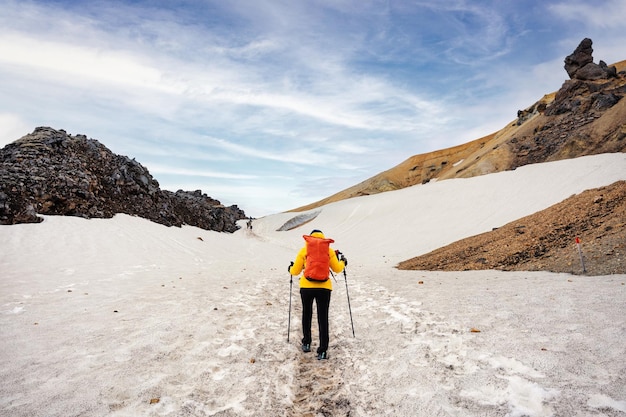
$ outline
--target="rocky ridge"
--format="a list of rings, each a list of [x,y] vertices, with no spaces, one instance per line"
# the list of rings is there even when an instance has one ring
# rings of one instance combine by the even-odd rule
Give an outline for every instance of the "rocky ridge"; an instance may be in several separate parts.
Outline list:
[[[517,118],[499,131],[462,145],[410,157],[398,165],[349,188],[316,202],[291,210],[296,212],[313,209],[332,202],[354,197],[395,190],[432,181],[456,178],[465,178],[513,169],[528,164],[553,161],[601,153],[626,152],[626,100],[622,99],[626,93],[626,61],[621,61],[609,67],[602,61],[598,64],[593,63],[591,39],[584,39],[572,54],[565,58],[565,68],[571,78],[565,81],[559,91],[547,94],[527,108],[517,112]]]
[[[146,168],[133,159],[115,154],[95,139],[89,139],[84,135],[69,135],[63,130],[56,130],[49,127],[38,127],[31,133],[0,149],[0,224],[35,223],[42,220],[38,215],[68,215],[89,218],[109,218],[120,212],[141,217],[168,226],[180,226],[184,224],[221,232],[233,232],[238,229],[236,221],[245,218],[245,213],[236,206],[225,207],[218,201],[199,191],[190,192],[181,190],[174,192],[160,189],[159,185]]]

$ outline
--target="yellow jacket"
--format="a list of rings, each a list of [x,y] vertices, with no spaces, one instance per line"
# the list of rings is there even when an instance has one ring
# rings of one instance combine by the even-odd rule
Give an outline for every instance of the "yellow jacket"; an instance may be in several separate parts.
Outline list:
[[[306,245],[301,248],[296,257],[293,266],[289,269],[290,275],[299,275],[305,268],[307,250]],[[330,279],[323,281],[310,281],[303,276],[300,277],[299,282],[300,288],[322,288],[332,290],[332,280]],[[338,273],[342,272],[345,267],[344,262],[339,260],[334,250],[329,247],[330,264],[329,265],[333,272]],[[312,236],[320,238],[325,238],[321,232],[315,232],[310,235]]]

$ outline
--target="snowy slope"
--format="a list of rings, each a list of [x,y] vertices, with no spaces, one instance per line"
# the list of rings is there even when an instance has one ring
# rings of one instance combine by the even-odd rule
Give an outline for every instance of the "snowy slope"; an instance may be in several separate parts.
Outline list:
[[[39,224],[0,227],[0,415],[15,416],[214,416],[347,416],[618,416],[626,414],[626,347],[626,276],[589,277],[544,273],[510,273],[491,271],[450,273],[394,270],[397,262],[548,207],[575,193],[626,178],[626,154],[611,154],[523,167],[514,171],[461,180],[451,180],[327,205],[312,222],[284,233],[275,230],[298,214],[282,213],[256,220],[252,232],[244,228],[231,236],[190,227],[169,228],[123,214],[107,220],[49,217]],[[287,266],[302,244],[301,235],[320,227],[348,257],[347,284],[339,274],[332,297],[330,360],[320,362],[300,351],[299,297],[295,280],[292,291],[290,343],[286,343],[290,294]],[[349,291],[356,336],[352,337],[346,287]]]

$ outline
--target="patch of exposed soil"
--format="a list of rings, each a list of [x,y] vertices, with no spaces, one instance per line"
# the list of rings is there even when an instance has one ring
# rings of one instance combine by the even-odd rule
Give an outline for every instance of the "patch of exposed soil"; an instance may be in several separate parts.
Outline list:
[[[513,271],[546,271],[593,275],[626,274],[626,181],[619,181],[609,186],[585,191],[544,210],[517,220],[495,230],[458,241],[429,253],[400,263],[397,268],[405,270],[442,270],[447,271],[495,269]],[[585,273],[582,266],[581,254],[585,267]],[[575,243],[578,236],[581,244]]]

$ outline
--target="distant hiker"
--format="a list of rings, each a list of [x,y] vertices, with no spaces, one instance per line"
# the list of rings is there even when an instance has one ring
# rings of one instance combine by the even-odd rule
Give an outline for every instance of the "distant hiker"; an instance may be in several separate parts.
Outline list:
[[[289,265],[288,270],[291,275],[297,275],[304,271],[299,281],[302,304],[302,327],[303,331],[302,346],[303,352],[310,352],[312,339],[311,334],[311,327],[314,299],[316,303],[320,340],[320,344],[317,349],[318,359],[328,359],[329,333],[328,316],[332,286],[332,282],[329,278],[329,268],[336,273],[342,272],[347,264],[347,259],[339,252],[332,249],[329,245],[335,241],[326,238],[321,231],[316,229],[312,231],[310,235],[303,235],[305,246],[300,249],[294,261]]]
[[[252,228],[252,218],[250,217],[247,223],[247,229],[252,230],[253,226]]]

